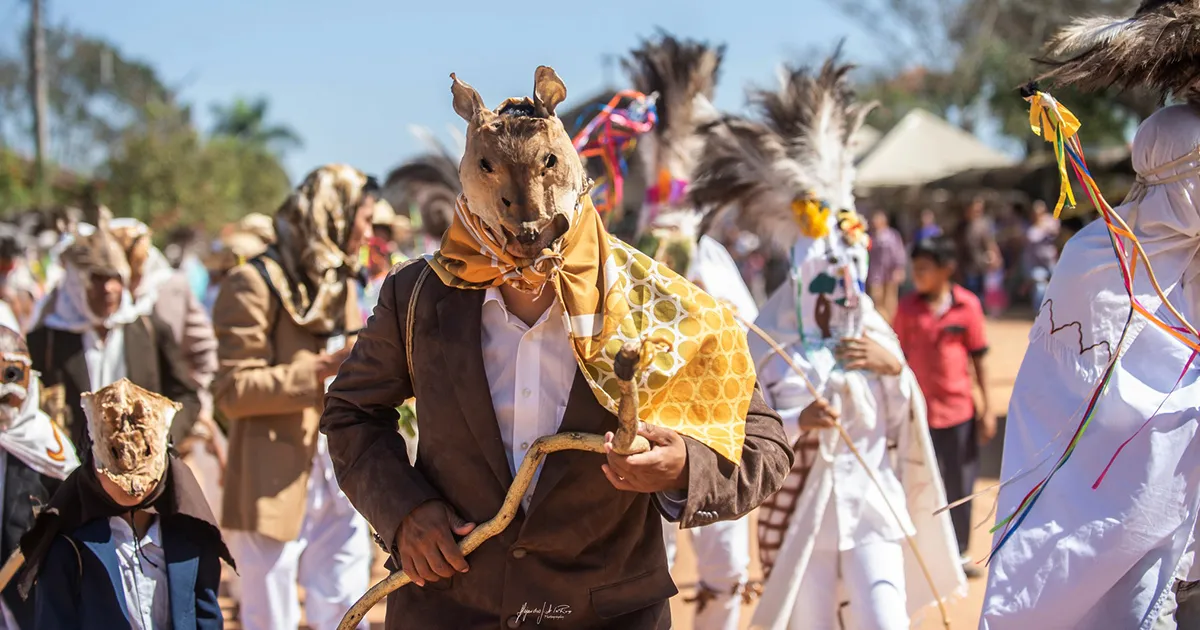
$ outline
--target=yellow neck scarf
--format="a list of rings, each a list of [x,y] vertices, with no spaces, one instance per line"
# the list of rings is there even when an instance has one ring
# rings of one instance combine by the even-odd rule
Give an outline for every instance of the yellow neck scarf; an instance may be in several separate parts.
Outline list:
[[[756,379],[745,336],[731,312],[678,274],[607,233],[588,196],[577,207],[568,233],[535,261],[518,260],[506,253],[483,223],[469,211],[465,197],[460,197],[454,218],[439,251],[425,257],[443,283],[454,288],[478,290],[509,283],[522,290],[535,292],[547,285],[553,289],[564,310],[575,357],[597,400],[615,415],[620,395],[612,361],[624,342],[642,340],[642,368],[639,374],[639,418],[644,422],[668,428],[698,440],[735,464],[739,463],[745,435],[745,421]]]

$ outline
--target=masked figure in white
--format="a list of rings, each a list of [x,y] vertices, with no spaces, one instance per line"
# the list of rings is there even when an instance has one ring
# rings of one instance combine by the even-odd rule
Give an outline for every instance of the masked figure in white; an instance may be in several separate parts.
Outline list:
[[[846,78],[849,68],[834,58],[815,75],[809,69],[785,70],[778,90],[751,93],[763,123],[729,116],[705,126],[703,155],[690,194],[701,208],[736,207],[739,225],[791,254],[791,277],[762,307],[757,322],[783,349],[802,376],[759,335],[750,334],[750,346],[768,401],[781,415],[796,452],[796,466],[783,487],[759,513],[759,548],[767,580],[751,626],[779,630],[831,630],[835,628],[908,628],[912,616],[936,601],[966,590],[948,514],[932,515],[946,501],[926,425],[924,400],[893,333],[864,291],[868,244],[864,221],[854,210],[851,139],[871,107],[857,102]],[[932,585],[920,573],[914,554],[919,553],[932,571]],[[833,423],[840,423],[866,464],[857,458]]]
[[[1030,345],[1015,384],[1008,415],[1003,464],[997,516],[1000,520],[980,627],[992,630],[1042,628],[1175,628],[1173,586],[1177,579],[1197,580],[1200,570],[1194,561],[1200,497],[1200,454],[1197,449],[1199,383],[1194,347],[1198,337],[1186,328],[1200,320],[1200,216],[1195,199],[1200,186],[1200,104],[1195,82],[1200,63],[1200,37],[1194,29],[1200,10],[1195,1],[1147,0],[1132,19],[1098,18],[1077,21],[1049,43],[1049,57],[1066,60],[1049,72],[1050,79],[1084,89],[1143,88],[1185,101],[1158,111],[1141,124],[1132,142],[1132,162],[1138,180],[1123,204],[1113,209],[1144,249],[1148,262],[1139,260],[1132,279],[1132,295],[1142,308],[1136,314],[1105,221],[1094,221],[1070,239],[1062,254],[1030,336]],[[1157,283],[1181,319],[1162,301],[1147,271],[1152,266]],[[1086,416],[1091,418],[1071,452],[1068,445]],[[1068,451],[1071,455],[1050,478],[1051,471]],[[1041,487],[1031,503],[1024,501],[1036,486]],[[1080,135],[1086,143],[1088,126],[1084,119]],[[1129,237],[1113,236],[1128,249]],[[1151,313],[1167,325],[1152,324]]]

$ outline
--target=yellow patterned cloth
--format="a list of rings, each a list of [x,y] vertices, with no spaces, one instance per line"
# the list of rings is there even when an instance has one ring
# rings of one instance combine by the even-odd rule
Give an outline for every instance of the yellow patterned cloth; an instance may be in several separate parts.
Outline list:
[[[576,359],[598,401],[615,415],[620,395],[612,360],[627,341],[643,341],[639,377],[639,420],[661,426],[696,439],[735,464],[740,462],[745,433],[745,421],[756,380],[744,332],[731,312],[706,293],[658,262],[608,234],[586,195],[577,206],[567,234],[536,260],[517,260],[504,251],[481,221],[468,210],[466,199],[460,197],[455,216],[439,251],[425,257],[442,282],[454,288],[483,289],[508,283],[526,292],[537,292],[551,286],[563,308]]]

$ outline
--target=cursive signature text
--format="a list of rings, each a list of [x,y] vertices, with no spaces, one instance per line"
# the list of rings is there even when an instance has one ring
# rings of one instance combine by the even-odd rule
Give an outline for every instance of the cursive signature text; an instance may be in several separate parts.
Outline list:
[[[538,607],[534,608],[530,608],[527,602],[522,604],[521,608],[517,615],[518,621],[523,622],[532,615],[536,618],[536,623],[540,625],[543,619],[552,620],[561,620],[571,613],[569,605],[553,605],[544,602]]]

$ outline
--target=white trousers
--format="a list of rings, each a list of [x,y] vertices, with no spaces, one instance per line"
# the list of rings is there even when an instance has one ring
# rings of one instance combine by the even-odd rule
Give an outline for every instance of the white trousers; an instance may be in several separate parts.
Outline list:
[[[716,598],[708,602],[696,615],[693,626],[697,630],[738,630],[742,601],[741,588],[748,579],[750,559],[749,518],[744,518],[733,521],[720,521],[699,528],[689,529],[696,558],[699,583],[698,588],[705,588],[717,593]],[[676,533],[678,529],[675,524],[664,521],[663,528],[669,567],[673,567],[676,550]]]
[[[282,542],[254,532],[237,531],[226,534],[240,574],[240,624],[246,630],[293,630],[300,625],[298,584],[305,588],[307,625],[314,630],[335,630],[345,613],[369,587],[372,549],[367,522],[340,492],[323,501],[313,499],[323,493],[311,490],[299,540]],[[364,619],[357,630],[368,630],[370,624]]]
[[[910,622],[907,612],[903,547],[899,541],[877,541],[843,551],[814,549],[802,580],[793,614],[788,626],[790,630],[908,630]],[[839,578],[845,597],[838,592]],[[840,605],[848,599],[848,606]]]

